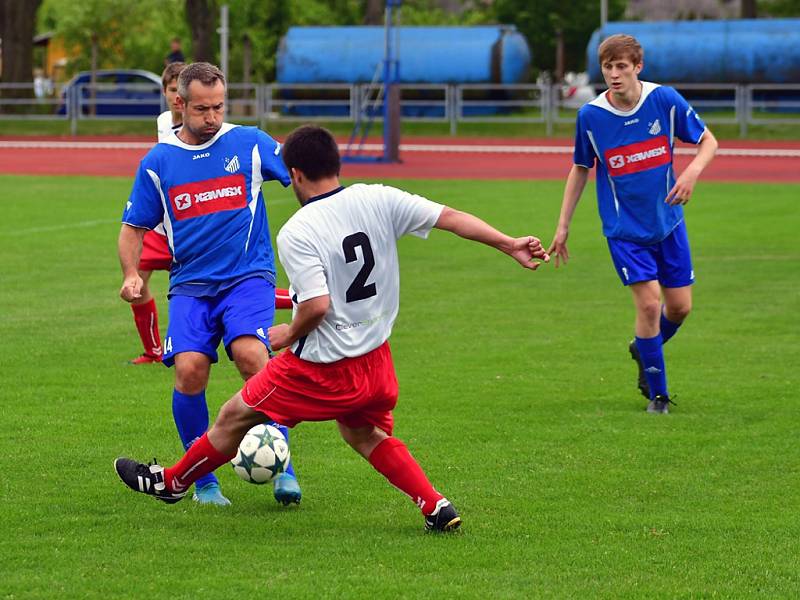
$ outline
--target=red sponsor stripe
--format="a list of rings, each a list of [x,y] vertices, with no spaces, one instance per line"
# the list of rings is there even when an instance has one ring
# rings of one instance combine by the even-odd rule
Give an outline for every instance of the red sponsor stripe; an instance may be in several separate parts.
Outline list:
[[[223,177],[194,182],[170,188],[169,195],[175,220],[183,220],[222,211],[244,208],[247,204],[246,181],[242,173]]]
[[[618,176],[648,170],[671,162],[672,156],[667,137],[663,135],[645,141],[610,149],[605,152],[605,162],[611,176]]]

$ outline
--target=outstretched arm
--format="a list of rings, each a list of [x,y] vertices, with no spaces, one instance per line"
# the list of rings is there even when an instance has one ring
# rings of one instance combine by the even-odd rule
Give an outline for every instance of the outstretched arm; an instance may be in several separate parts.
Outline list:
[[[718,143],[716,139],[709,129],[706,129],[698,146],[698,151],[695,157],[677,179],[675,184],[666,197],[665,201],[671,205],[682,204],[686,204],[690,199],[695,185],[702,171],[706,168],[713,158],[718,147]]]
[[[123,275],[123,282],[120,292],[121,298],[129,302],[141,297],[141,290],[143,283],[138,271],[138,265],[142,247],[143,238],[146,230],[123,224],[118,239],[118,252]]]
[[[481,219],[471,214],[459,211],[445,206],[434,226],[438,229],[449,231],[463,238],[479,242],[495,248],[509,255],[525,268],[535,270],[540,264],[536,259],[549,261],[549,257],[542,246],[540,240],[532,236],[517,238],[512,238],[494,228]]]
[[[558,225],[552,243],[548,249],[548,253],[554,254],[556,269],[562,261],[565,265],[568,261],[569,255],[566,242],[568,237],[570,224],[575,210],[587,182],[589,170],[583,166],[574,164],[567,178]]]

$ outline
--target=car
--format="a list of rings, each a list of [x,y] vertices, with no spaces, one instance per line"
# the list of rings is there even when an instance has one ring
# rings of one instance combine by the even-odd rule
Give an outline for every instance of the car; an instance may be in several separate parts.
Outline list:
[[[107,116],[120,116],[145,115],[156,116],[162,112],[162,90],[161,77],[149,71],[121,69],[123,70],[97,70],[96,75],[97,86],[94,103],[96,115]],[[76,74],[64,87],[61,94],[62,101],[58,110],[58,114],[67,114],[67,102],[74,92],[80,95],[77,99],[83,115],[90,115],[92,105],[90,84],[91,78],[91,71],[83,71]]]

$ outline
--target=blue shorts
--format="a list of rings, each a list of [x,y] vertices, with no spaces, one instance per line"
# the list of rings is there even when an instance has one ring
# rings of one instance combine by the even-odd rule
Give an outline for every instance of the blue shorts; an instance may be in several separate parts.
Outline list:
[[[644,245],[615,238],[608,238],[607,240],[613,263],[623,284],[628,285],[646,281],[657,280],[663,287],[674,288],[692,285],[695,279],[685,222],[681,222],[663,241],[650,245]]]
[[[256,336],[269,349],[268,328],[273,324],[275,291],[274,284],[261,277],[253,277],[244,280],[213,297],[194,297],[174,294],[169,301],[169,324],[164,346],[163,363],[168,367],[173,365],[175,355],[182,352],[193,351],[202,353],[210,357],[213,363],[218,361],[217,348],[223,340],[228,358],[232,358],[229,345],[237,338],[246,335]]]

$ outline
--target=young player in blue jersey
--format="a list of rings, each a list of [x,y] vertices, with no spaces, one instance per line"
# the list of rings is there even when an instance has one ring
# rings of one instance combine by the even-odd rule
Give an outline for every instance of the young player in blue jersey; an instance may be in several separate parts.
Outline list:
[[[572,216],[587,181],[589,169],[597,165],[597,192],[599,211],[613,263],[623,284],[631,289],[636,311],[635,338],[628,348],[639,369],[639,388],[649,400],[647,411],[651,413],[668,413],[671,401],[667,387],[663,346],[676,332],[691,310],[694,275],[682,206],[689,201],[699,176],[713,158],[718,145],[715,138],[685,99],[673,88],[638,80],[643,65],[643,49],[633,36],[619,34],[608,37],[599,47],[599,60],[604,79],[609,89],[580,109],[577,117],[574,164],[567,178],[558,227],[548,252],[555,255],[555,267],[569,259],[567,240]],[[675,138],[699,146],[696,156],[676,179],[673,167],[674,142]]]
[[[261,184],[266,180],[276,180],[287,187],[291,181],[280,156],[280,146],[269,136],[255,127],[242,127],[225,123],[225,80],[221,70],[207,63],[195,63],[181,70],[178,85],[179,101],[183,114],[183,128],[152,149],[141,161],[123,216],[118,245],[124,281],[119,295],[129,303],[140,296],[143,283],[137,267],[145,233],[163,222],[174,261],[170,273],[169,302],[170,321],[164,345],[163,364],[175,367],[175,388],[173,392],[173,415],[185,449],[206,433],[209,422],[205,393],[212,363],[217,361],[217,348],[220,341],[246,381],[268,363],[268,329],[272,325],[275,305],[275,264]],[[197,481],[195,499],[202,503],[228,505],[216,478],[211,474]],[[301,493],[292,468],[275,481],[274,498],[285,504],[300,501]]]

